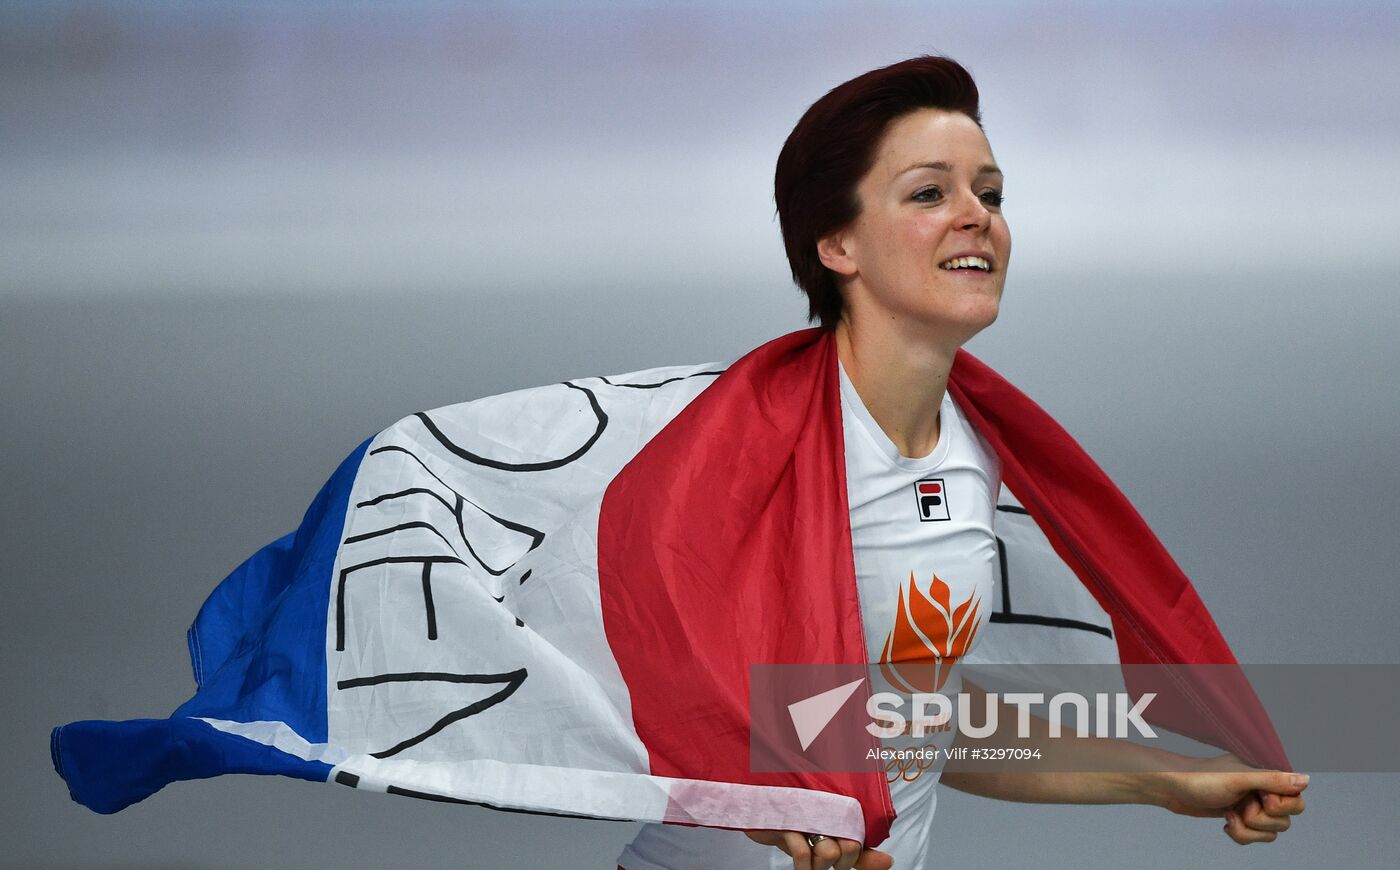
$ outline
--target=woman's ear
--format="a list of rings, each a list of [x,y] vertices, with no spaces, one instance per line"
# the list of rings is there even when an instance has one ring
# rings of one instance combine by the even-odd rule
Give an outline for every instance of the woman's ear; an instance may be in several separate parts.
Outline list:
[[[838,275],[848,277],[856,274],[857,269],[853,255],[852,245],[847,230],[844,228],[817,239],[817,252],[820,260],[825,267]]]

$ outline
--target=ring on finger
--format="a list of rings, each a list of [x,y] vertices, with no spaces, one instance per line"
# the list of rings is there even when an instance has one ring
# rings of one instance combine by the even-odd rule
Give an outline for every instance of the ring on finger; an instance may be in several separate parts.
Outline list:
[[[829,839],[827,836],[819,834],[807,834],[806,839],[810,847],[815,847],[822,841]]]

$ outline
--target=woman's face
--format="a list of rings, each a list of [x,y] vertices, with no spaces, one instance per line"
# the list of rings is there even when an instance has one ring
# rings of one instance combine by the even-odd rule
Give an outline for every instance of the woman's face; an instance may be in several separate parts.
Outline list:
[[[940,335],[961,344],[996,319],[1012,242],[1000,205],[1004,183],[982,130],[965,114],[923,108],[893,121],[877,149],[875,162],[856,188],[862,211],[850,226],[818,243],[824,264],[845,277],[844,302],[853,319],[889,319],[906,326],[925,324]],[[961,263],[962,268],[944,268],[963,255],[981,256],[983,264]]]

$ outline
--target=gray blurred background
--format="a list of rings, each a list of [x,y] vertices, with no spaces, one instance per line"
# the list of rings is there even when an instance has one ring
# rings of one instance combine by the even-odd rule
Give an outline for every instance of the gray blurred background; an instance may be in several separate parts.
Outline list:
[[[4,691],[0,864],[16,867],[609,867],[636,825],[548,819],[410,801],[275,778],[234,777],[176,785],[112,818],[73,805],[48,761],[48,729],[73,719],[165,716],[193,690],[182,634],[207,592],[246,555],[292,527],[324,478],[358,441],[407,413],[518,387],[659,365],[724,360],[805,323],[805,303],[789,281],[770,194],[773,162],[786,134],[809,103],[851,75],[922,52],[947,53],[970,67],[983,92],[985,125],[1006,180],[1014,253],[1000,322],[969,346],[1054,413],[1114,477],[1181,562],[1244,662],[1400,662],[1397,575],[1400,277],[1400,14],[1392,3],[795,3],[59,2],[0,2],[0,571],[0,662]],[[1052,807],[991,802],[943,790],[936,825],[939,867],[1394,866],[1396,775],[1316,773],[1308,811],[1277,844],[1240,849],[1212,823],[1141,807]]]

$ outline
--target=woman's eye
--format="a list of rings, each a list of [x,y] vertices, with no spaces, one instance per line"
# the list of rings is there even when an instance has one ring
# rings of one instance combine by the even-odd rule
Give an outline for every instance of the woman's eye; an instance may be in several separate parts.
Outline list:
[[[1000,207],[1004,202],[1005,197],[1001,191],[993,190],[989,190],[982,195],[983,201],[992,206]]]
[[[912,199],[919,202],[931,202],[935,201],[941,197],[941,191],[936,187],[928,187],[920,190],[913,194]]]

